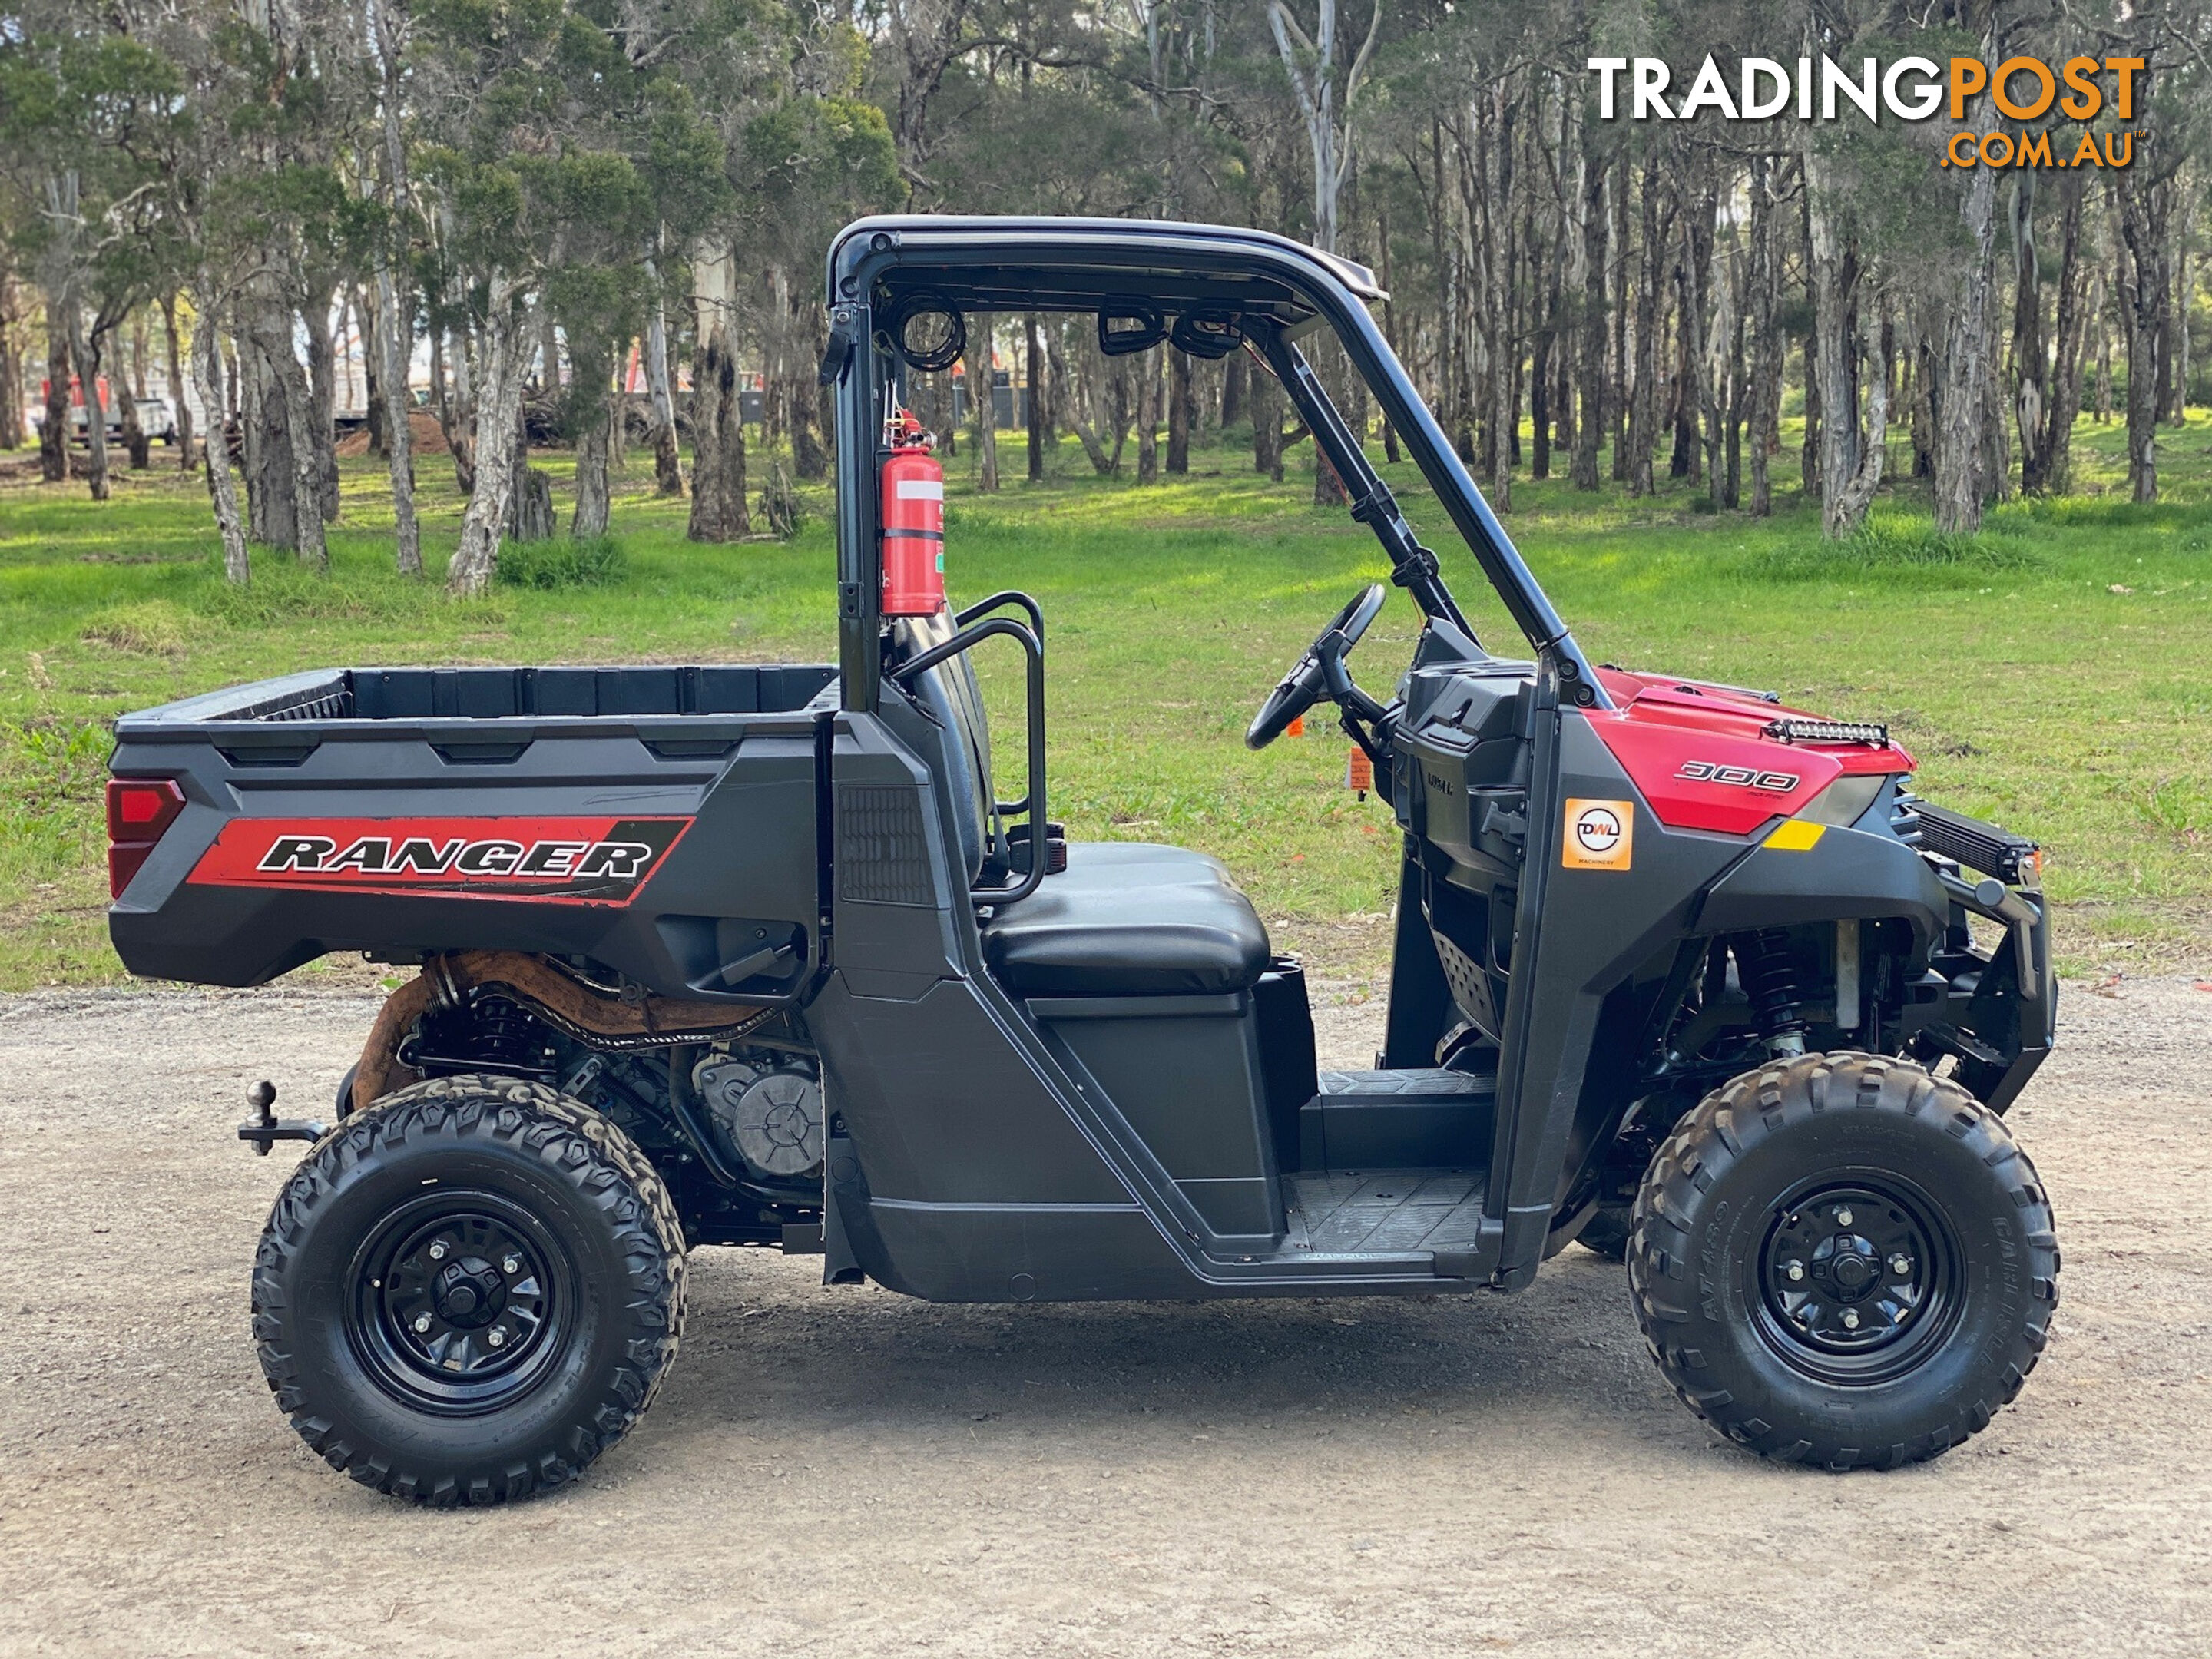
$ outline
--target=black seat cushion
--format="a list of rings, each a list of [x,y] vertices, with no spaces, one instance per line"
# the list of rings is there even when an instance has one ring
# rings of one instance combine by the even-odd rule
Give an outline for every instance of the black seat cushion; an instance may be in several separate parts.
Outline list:
[[[1212,857],[1179,848],[1138,843],[1071,842],[1066,871],[1048,877],[1036,895],[1001,909],[981,926],[987,962],[1003,986],[1024,995],[1139,995],[1207,994],[1249,990],[1266,969],[1271,951],[1266,931],[1249,901],[1230,883],[1225,867]]]

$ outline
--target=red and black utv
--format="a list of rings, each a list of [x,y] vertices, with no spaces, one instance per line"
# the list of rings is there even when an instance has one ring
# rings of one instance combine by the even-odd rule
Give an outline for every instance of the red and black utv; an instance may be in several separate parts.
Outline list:
[[[419,969],[381,1011],[328,1125],[261,1116],[241,1136],[313,1140],[269,1220],[253,1273],[254,1337],[278,1405],[329,1462],[382,1491],[429,1502],[495,1503],[570,1479],[637,1419],[677,1351],[688,1249],[715,1243],[821,1253],[825,1276],[940,1301],[1410,1294],[1523,1288],[1571,1241],[1621,1256],[1657,1364],[1689,1407],[1754,1451],[1838,1468],[1926,1459],[1984,1426],[2037,1361],[2055,1304],[2058,1255],[2045,1192],[2000,1119],[2051,1043],[2056,991],[2033,845],[1919,799],[1885,729],[1797,712],[1768,694],[1594,664],[1553,610],[1370,319],[1370,273],[1273,235],[1217,227],[1115,221],[891,218],[853,224],[828,261],[838,489],[839,655],[835,665],[348,669],[299,674],[133,714],[119,722],[110,793],[114,944],[137,974],[251,985],[338,949]],[[1304,981],[1219,861],[1169,846],[1066,841],[1049,818],[1044,740],[1047,618],[1018,592],[953,609],[942,598],[942,479],[901,412],[903,375],[957,355],[965,312],[1094,315],[1105,351],[1248,352],[1279,380],[1424,619],[1410,667],[1387,699],[1357,685],[1348,659],[1389,590],[1354,598],[1267,697],[1247,738],[1263,746],[1320,701],[1334,702],[1404,832],[1387,1042],[1372,1070],[1318,1072]],[[1333,331],[1524,638],[1507,656],[1486,649],[1299,348]],[[969,656],[1000,639],[1026,656],[1026,761],[1008,794]]]

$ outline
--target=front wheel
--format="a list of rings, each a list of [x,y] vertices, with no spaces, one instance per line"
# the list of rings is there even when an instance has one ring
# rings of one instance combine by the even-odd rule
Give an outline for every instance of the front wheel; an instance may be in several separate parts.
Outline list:
[[[1637,1314],[1659,1366],[1686,1405],[1735,1440],[1765,1456],[1838,1468],[1899,1465],[1929,1459],[1980,1430],[2015,1395],[2045,1346],[2060,1268],[2051,1210],[2033,1169],[2002,1121],[1960,1087],[1905,1060],[1842,1052],[1780,1062],[1736,1079],[1706,1098],[1660,1149],[1638,1191],[1627,1256]]]
[[[312,1150],[276,1201],[261,1241],[253,1280],[253,1327],[264,1370],[279,1406],[309,1446],[337,1468],[382,1492],[434,1504],[500,1503],[568,1481],[627,1432],[648,1406],[678,1349],[684,1311],[684,1237],[667,1192],[642,1152],[600,1114],[541,1085],[503,1078],[456,1077],[419,1083],[346,1117]]]

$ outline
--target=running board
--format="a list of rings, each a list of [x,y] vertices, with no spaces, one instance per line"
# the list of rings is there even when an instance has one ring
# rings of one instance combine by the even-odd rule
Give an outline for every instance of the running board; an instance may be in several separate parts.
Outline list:
[[[1422,1170],[1324,1172],[1285,1177],[1284,1194],[1288,1221],[1285,1255],[1314,1263],[1428,1255],[1439,1270],[1472,1257],[1480,1249],[1485,1180],[1480,1171]]]

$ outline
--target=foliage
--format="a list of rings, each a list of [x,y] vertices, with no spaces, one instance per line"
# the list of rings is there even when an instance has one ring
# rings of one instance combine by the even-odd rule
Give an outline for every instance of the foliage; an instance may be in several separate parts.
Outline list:
[[[2125,476],[2122,434],[2083,422],[2083,483],[2105,493],[1998,514],[1983,539],[2033,555],[2013,565],[1838,562],[1777,583],[1768,561],[1818,545],[1817,510],[1791,490],[1773,520],[1691,513],[1686,484],[1644,501],[1581,495],[1559,480],[1522,491],[1514,530],[1526,556],[1587,648],[1607,660],[1779,690],[1802,707],[1889,723],[1917,759],[1923,793],[2045,840],[2069,969],[2212,964],[2212,889],[2204,857],[2212,714],[2200,665],[2212,650],[2212,422],[2195,416],[2167,502],[2142,510],[2109,493]],[[621,494],[623,569],[599,586],[499,586],[489,600],[459,602],[392,573],[374,464],[349,461],[329,579],[259,554],[251,588],[230,587],[209,557],[198,484],[170,475],[130,479],[105,508],[72,497],[67,486],[0,485],[0,986],[115,977],[104,940],[99,798],[106,722],[122,711],[306,666],[384,662],[826,660],[835,649],[834,548],[823,488],[799,486],[809,520],[792,543],[702,547],[682,540],[684,504],[653,496],[649,474]],[[1049,759],[1054,810],[1079,836],[1177,842],[1226,858],[1279,939],[1328,975],[1376,972],[1387,951],[1395,840],[1386,810],[1342,790],[1344,744],[1322,722],[1255,757],[1239,740],[1252,707],[1352,589],[1384,573],[1373,538],[1340,514],[1311,508],[1310,471],[1273,485],[1231,451],[1201,449],[1188,477],[1150,488],[1095,477],[1069,443],[1041,482],[979,497],[954,467],[947,562],[958,595],[1017,586],[1039,596],[1051,623]],[[1515,636],[1410,468],[1384,469],[1487,642],[1514,650]],[[1413,635],[1412,612],[1395,599],[1359,649],[1358,678],[1380,691],[1401,669]],[[460,504],[449,477],[425,472],[425,543],[434,576],[453,544]],[[986,652],[980,667],[1011,758],[1022,714],[1019,661]],[[182,640],[176,653],[127,650],[84,636],[121,614],[165,622]],[[1929,523],[1924,495],[1889,497],[1872,520],[1887,545],[1907,545]]]
[[[607,586],[622,582],[629,574],[629,563],[622,543],[613,537],[556,538],[514,544],[504,550],[496,571],[496,580],[511,586],[546,591]]]

